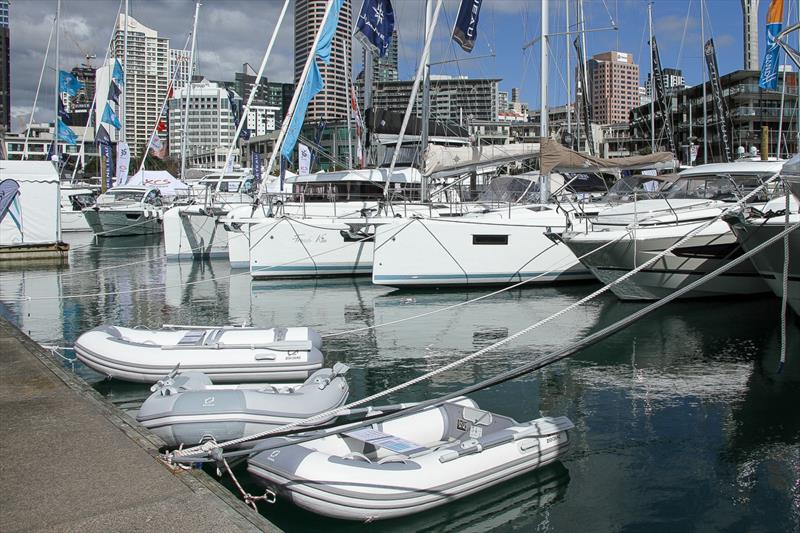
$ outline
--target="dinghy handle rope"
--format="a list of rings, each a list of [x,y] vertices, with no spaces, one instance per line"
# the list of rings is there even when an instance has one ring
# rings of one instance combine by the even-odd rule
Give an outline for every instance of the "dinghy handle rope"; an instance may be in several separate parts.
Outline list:
[[[800,221],[749,251],[696,280],[684,287],[614,323],[582,339],[527,363],[482,381],[443,396],[415,404],[405,409],[354,423],[346,423],[314,432],[313,434],[279,442],[269,442],[258,444],[251,449],[228,452],[225,456],[230,457],[255,454],[263,451],[316,440],[376,423],[381,423],[440,405],[444,402],[514,379],[559,361],[599,342],[620,331],[638,320],[729,270],[771,245],[790,233],[800,228]],[[326,417],[348,407],[343,408],[264,432],[259,435],[219,444],[215,447],[206,447],[200,446],[179,450],[165,456],[168,463],[175,461],[196,461],[196,458],[188,458],[187,455],[201,453],[219,454],[219,448],[228,445],[266,436],[282,436],[288,433],[287,429],[300,424],[307,425],[309,421],[322,416]],[[531,328],[530,327],[512,336],[517,336]],[[492,346],[480,351],[485,352]],[[476,352],[470,358],[481,352]]]
[[[231,469],[226,459],[222,457],[222,463],[230,477],[239,491],[245,503],[251,507],[254,511],[258,512],[258,510],[255,501],[265,501],[271,504],[276,502],[276,495],[273,491],[266,489],[264,494],[260,496],[254,496],[245,491]]]
[[[259,439],[292,429],[302,425],[310,425],[336,416],[344,410],[364,404],[394,393],[424,381],[457,367],[498,348],[535,329],[552,321],[570,311],[606,292],[612,287],[628,279],[644,269],[659,261],[662,257],[681,246],[695,235],[710,226],[732,209],[745,203],[767,185],[779,177],[779,173],[776,173],[731,206],[721,210],[720,214],[688,232],[676,242],[655,256],[606,285],[559,311],[511,335],[475,352],[410,380],[348,404],[313,416],[249,436],[235,439],[221,443],[208,443],[167,454],[166,458],[169,462],[174,458],[200,453],[208,453],[216,449],[237,445],[249,441]],[[730,262],[718,269],[720,274],[730,267],[742,261]],[[681,295],[688,291],[681,290],[674,294]],[[666,300],[671,302],[676,296]],[[753,254],[746,254],[747,258]]]

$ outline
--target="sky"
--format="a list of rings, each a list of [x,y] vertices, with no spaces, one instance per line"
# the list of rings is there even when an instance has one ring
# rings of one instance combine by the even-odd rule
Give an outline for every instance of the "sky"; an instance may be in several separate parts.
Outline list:
[[[432,46],[431,62],[433,74],[465,75],[474,78],[501,78],[500,89],[520,88],[521,99],[533,108],[539,108],[540,62],[540,42],[524,51],[522,46],[540,36],[541,0],[484,0],[478,27],[478,40],[472,54],[465,53],[449,38],[460,0],[444,0]],[[200,9],[197,36],[199,73],[210,79],[231,79],[246,61],[258,69],[284,0],[204,0]],[[10,0],[12,132],[21,130],[31,111],[56,8],[56,0]],[[585,0],[588,55],[614,50],[632,53],[639,66],[642,85],[650,68],[647,56],[647,2],[643,0]],[[663,66],[682,69],[689,85],[702,81],[700,0],[653,0],[653,28],[658,41]],[[59,67],[67,71],[82,62],[85,54],[96,55],[95,67],[103,61],[121,0],[62,0]],[[715,39],[721,73],[726,73],[743,67],[741,0],[706,0],[706,37]],[[131,16],[170,39],[171,48],[183,48],[191,31],[194,0],[129,0]],[[399,37],[399,65],[401,80],[413,77],[422,47],[424,20],[424,0],[393,0]],[[293,81],[293,10],[290,6],[266,69],[266,76],[273,81]],[[557,105],[566,102],[566,40],[563,35],[550,37],[549,105]],[[54,40],[44,77],[34,120],[52,120],[53,87],[55,79]],[[565,33],[567,0],[550,0],[550,33]],[[769,0],[761,0],[759,17],[760,55],[764,55],[763,28]],[[360,46],[354,45],[354,74],[360,69]],[[575,0],[569,0],[571,24],[575,25]],[[362,0],[346,0],[353,2],[353,17],[357,16]],[[789,0],[785,4],[796,9],[796,2]]]

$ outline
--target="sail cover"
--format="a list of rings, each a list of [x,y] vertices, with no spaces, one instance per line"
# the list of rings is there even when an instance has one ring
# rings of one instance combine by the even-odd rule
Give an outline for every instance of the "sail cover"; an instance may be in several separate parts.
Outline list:
[[[444,177],[469,172],[475,172],[480,173],[484,170],[492,169],[500,165],[535,157],[539,154],[539,143],[520,143],[516,144],[451,147],[430,144],[427,148],[425,155],[425,176]]]
[[[548,139],[541,146],[541,171],[546,174],[555,170],[562,172],[595,172],[606,171],[613,172],[627,170],[658,169],[674,169],[676,164],[673,154],[668,152],[658,152],[647,155],[608,159],[579,153],[565,147],[552,139]]]

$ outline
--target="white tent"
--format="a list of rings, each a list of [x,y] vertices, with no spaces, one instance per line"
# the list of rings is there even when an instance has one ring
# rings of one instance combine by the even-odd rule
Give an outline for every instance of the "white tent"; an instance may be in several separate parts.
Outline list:
[[[186,184],[173,176],[168,171],[162,170],[141,170],[128,179],[124,186],[128,187],[133,186],[141,186],[158,187],[164,196],[172,196],[188,194],[190,187]]]
[[[0,224],[0,246],[27,244],[44,244],[60,242],[60,185],[57,173],[52,162],[46,161],[30,161],[0,160],[0,182],[7,179],[16,181],[19,185],[18,201],[21,226],[21,231],[11,216],[6,216]]]

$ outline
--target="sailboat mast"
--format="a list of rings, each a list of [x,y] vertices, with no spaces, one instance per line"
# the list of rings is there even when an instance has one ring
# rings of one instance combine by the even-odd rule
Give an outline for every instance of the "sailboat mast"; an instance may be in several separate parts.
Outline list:
[[[60,47],[59,29],[60,23],[60,12],[61,0],[57,0],[55,31],[56,42],[55,43],[55,104],[54,109],[55,115],[53,141],[53,161],[55,161],[56,167],[60,177],[60,159],[58,139],[59,131],[59,107],[61,95],[60,92]]]
[[[541,112],[540,129],[540,136],[543,140],[548,137],[549,132],[547,103],[548,101],[548,82],[549,74],[548,70],[549,64],[548,37],[549,0],[542,0],[541,21],[541,66],[540,89]]]
[[[706,67],[701,63],[701,67],[703,74],[702,96],[703,118],[703,163],[708,164],[708,158],[707,154],[708,150],[707,123],[706,81]],[[705,58],[704,14],[705,10],[704,0],[700,0],[701,20],[701,58]]]
[[[570,40],[570,16],[569,8],[570,0],[565,0],[565,44],[566,66],[567,90],[567,104],[566,108],[567,114],[567,132],[571,134],[572,132],[571,120],[572,106],[572,85],[570,81],[572,76],[571,67]]]
[[[649,39],[650,73],[650,122],[651,144],[651,153],[655,153],[655,116],[654,105],[656,94],[656,84],[653,61],[653,46],[652,41],[653,37],[652,30],[652,2],[648,2],[648,23]]]
[[[426,59],[423,72],[423,88],[422,111],[422,117],[420,147],[420,169],[423,169],[425,154],[429,140],[430,102],[430,62],[429,55]],[[426,0],[425,23],[425,29],[426,35],[431,31],[432,17],[432,5],[431,0]],[[429,192],[428,181],[423,178],[421,184],[421,199],[423,202],[428,201]]]
[[[181,179],[185,179],[186,167],[186,146],[188,139],[188,114],[192,83],[192,75],[194,63],[194,56],[196,44],[196,32],[200,3],[196,1],[192,33],[188,71],[188,81],[185,88],[185,98],[181,132],[181,171],[180,173]]]
[[[127,95],[128,80],[124,78],[128,77],[127,61],[128,49],[128,37],[129,15],[129,1],[125,0],[124,36],[123,51],[123,77],[124,75],[122,91],[122,116],[120,136],[122,141],[126,141],[126,132],[127,100],[126,93]]]

